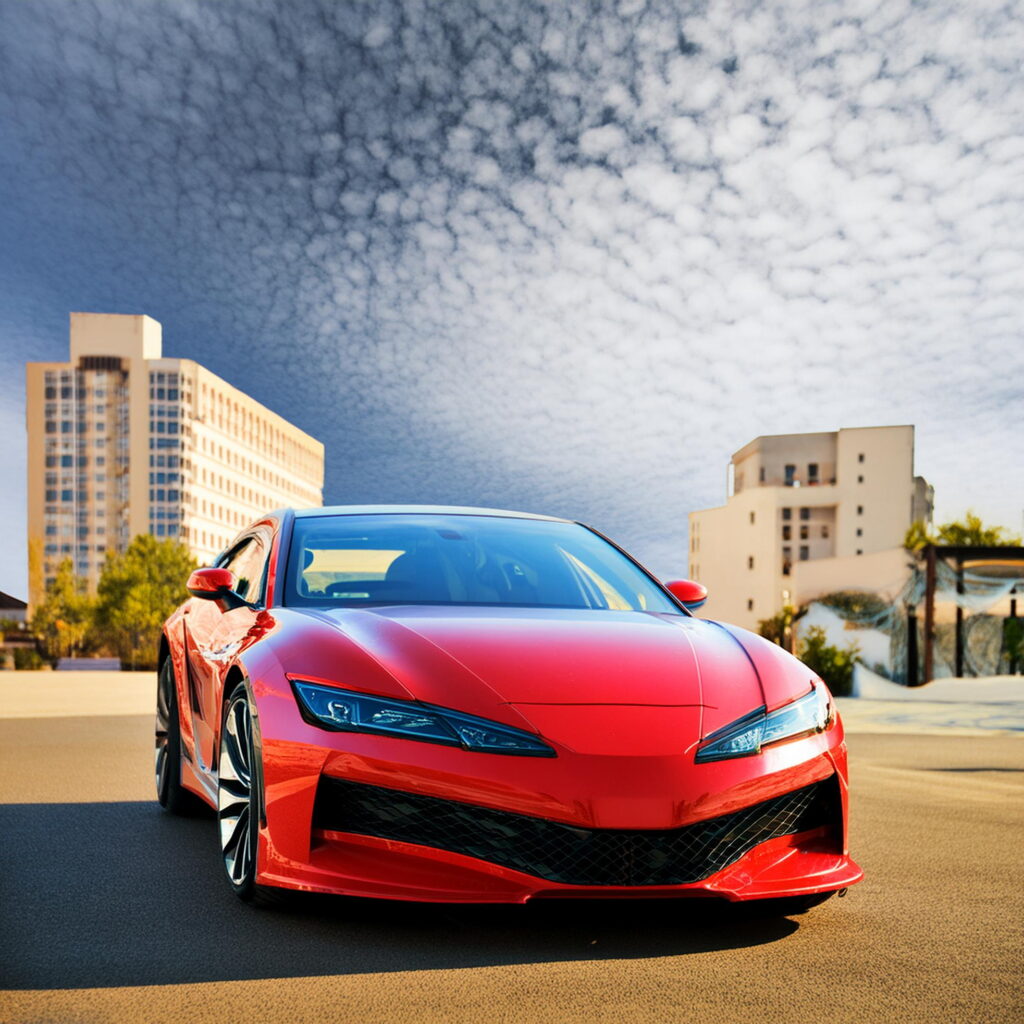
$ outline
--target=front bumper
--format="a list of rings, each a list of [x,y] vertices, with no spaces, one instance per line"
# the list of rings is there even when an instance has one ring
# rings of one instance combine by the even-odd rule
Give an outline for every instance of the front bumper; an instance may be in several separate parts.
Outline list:
[[[538,898],[627,898],[718,897],[733,901],[830,892],[857,882],[863,875],[846,851],[846,754],[840,725],[820,735],[783,745],[758,757],[695,766],[690,752],[672,757],[601,757],[560,750],[558,759],[531,759],[478,754],[423,743],[353,734],[327,734],[303,723],[285,738],[263,735],[267,815],[257,857],[259,883],[320,892],[435,902],[524,902]]]

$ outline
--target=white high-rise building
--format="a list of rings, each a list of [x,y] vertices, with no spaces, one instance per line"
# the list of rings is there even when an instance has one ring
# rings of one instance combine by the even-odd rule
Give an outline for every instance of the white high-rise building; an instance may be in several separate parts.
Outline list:
[[[778,613],[785,604],[797,605],[839,589],[864,589],[894,592],[906,577],[906,556],[901,544],[913,520],[931,521],[932,490],[923,478],[914,476],[914,426],[888,426],[844,429],[833,432],[764,436],[753,440],[734,454],[730,463],[726,505],[689,514],[690,576],[708,587],[709,600],[700,614],[756,629],[758,621]]]
[[[192,360],[163,357],[161,324],[146,316],[71,313],[69,362],[27,364],[29,605],[35,605],[62,559],[72,558],[76,572],[95,588],[107,551],[122,552],[135,535],[178,538],[206,565],[246,524],[263,512],[281,506],[309,507],[322,505],[324,449],[321,443]]]

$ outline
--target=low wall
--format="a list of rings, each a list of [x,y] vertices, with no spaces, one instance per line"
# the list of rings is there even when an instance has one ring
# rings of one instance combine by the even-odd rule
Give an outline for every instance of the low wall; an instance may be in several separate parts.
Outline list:
[[[10,671],[0,673],[0,718],[78,717],[83,716],[155,715],[156,672],[81,671],[62,673],[48,672]]]
[[[897,596],[906,582],[910,572],[909,565],[911,557],[902,547],[865,555],[819,559],[794,563],[791,575],[794,603],[799,606],[829,594],[845,590],[868,590],[890,601]]]

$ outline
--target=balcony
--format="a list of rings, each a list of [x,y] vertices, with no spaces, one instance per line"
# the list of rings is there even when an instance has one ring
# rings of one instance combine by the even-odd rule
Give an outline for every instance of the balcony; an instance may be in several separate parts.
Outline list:
[[[813,487],[835,485],[837,481],[835,477],[827,479],[819,478],[809,479],[805,481],[801,481],[798,476],[788,477],[779,482],[775,482],[774,486],[797,487]],[[773,482],[769,481],[761,484],[763,486],[771,486]]]

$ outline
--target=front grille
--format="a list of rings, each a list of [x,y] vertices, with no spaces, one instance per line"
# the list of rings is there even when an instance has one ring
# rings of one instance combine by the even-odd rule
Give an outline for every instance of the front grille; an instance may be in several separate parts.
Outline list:
[[[314,807],[313,828],[353,833],[406,842],[456,852],[559,883],[598,886],[654,886],[684,884],[704,880],[767,840],[839,822],[838,792],[834,777],[726,815],[671,830],[630,830],[582,828],[530,816],[326,777],[321,778]]]

